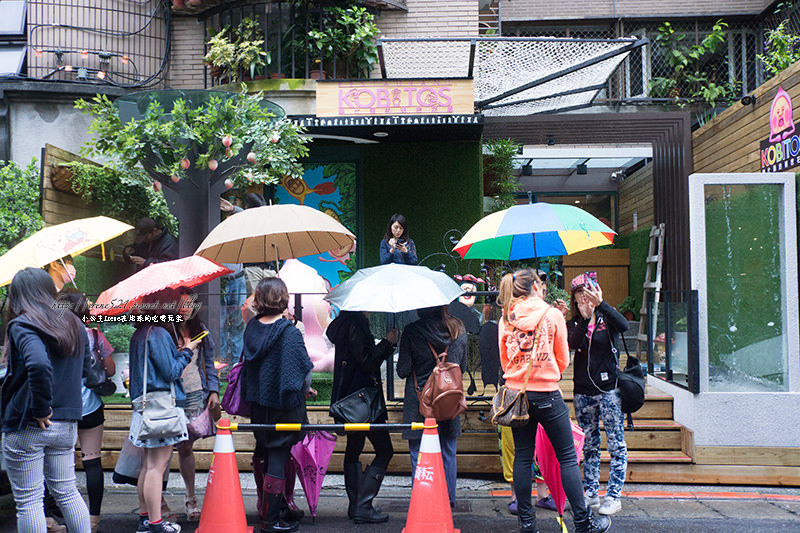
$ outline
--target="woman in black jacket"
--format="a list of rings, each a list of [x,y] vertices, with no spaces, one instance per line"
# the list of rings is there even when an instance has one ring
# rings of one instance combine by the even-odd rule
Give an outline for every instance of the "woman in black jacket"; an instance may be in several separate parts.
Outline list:
[[[599,514],[612,515],[621,509],[620,495],[625,479],[627,464],[627,448],[624,435],[624,417],[616,384],[618,372],[618,346],[620,334],[628,329],[628,323],[618,311],[604,301],[594,272],[587,272],[576,277],[571,283],[572,293],[571,297],[572,317],[568,322],[570,348],[574,350],[574,406],[578,422],[585,433],[584,452],[584,493],[587,506],[596,507]],[[607,495],[601,505],[599,500],[600,444],[599,421],[602,417],[611,458]]]
[[[386,338],[376,345],[369,327],[368,312],[354,311],[342,311],[338,317],[331,322],[326,331],[326,336],[335,346],[334,378],[332,386],[331,405],[352,393],[366,387],[375,387],[379,392],[383,412],[377,419],[364,422],[385,423],[387,419],[380,372],[381,363],[391,355],[398,340],[397,330],[393,328],[388,332]],[[372,431],[348,433],[344,462],[345,487],[349,499],[348,516],[357,523],[382,523],[388,520],[388,515],[373,507],[372,502],[379,491],[389,463],[393,455],[393,448],[388,432]],[[375,451],[375,458],[363,473],[359,458],[368,437]],[[339,424],[345,422],[334,417]]]
[[[43,505],[45,480],[61,510],[70,532],[90,533],[89,511],[76,486],[74,467],[75,442],[77,437],[77,422],[82,416],[81,386],[88,340],[84,326],[73,313],[55,309],[56,288],[50,276],[43,269],[27,268],[14,275],[8,292],[6,321],[8,350],[8,371],[0,395],[0,414],[3,436],[2,442],[5,465],[13,490],[17,512],[17,532],[40,532],[48,530]]]
[[[462,322],[449,314],[447,305],[422,309],[417,311],[420,318],[406,327],[401,338],[399,355],[396,372],[399,377],[406,379],[404,398],[403,423],[423,422],[424,418],[419,411],[419,401],[415,389],[414,374],[420,391],[421,391],[437,363],[431,346],[437,355],[447,350],[447,361],[458,364],[463,372],[466,371],[467,357],[467,335]],[[438,422],[438,434],[440,442],[449,497],[451,507],[455,507],[456,475],[456,439],[461,433],[461,420],[460,415],[453,419]],[[416,472],[416,463],[422,436],[420,431],[405,430],[402,437],[408,440],[412,466],[412,472]]]
[[[309,357],[300,331],[282,315],[288,304],[289,295],[285,284],[280,278],[267,278],[260,281],[256,288],[254,302],[257,316],[248,322],[244,333],[243,364],[245,398],[251,405],[252,414],[251,419],[254,424],[308,423],[304,396],[310,385],[310,372],[313,366]],[[302,439],[302,432],[255,431],[256,447],[253,459],[254,465],[260,464],[263,481],[263,499],[259,513],[263,519],[262,533],[292,531],[298,530],[298,522],[280,520],[280,511],[285,483],[285,467],[290,455],[291,447]]]

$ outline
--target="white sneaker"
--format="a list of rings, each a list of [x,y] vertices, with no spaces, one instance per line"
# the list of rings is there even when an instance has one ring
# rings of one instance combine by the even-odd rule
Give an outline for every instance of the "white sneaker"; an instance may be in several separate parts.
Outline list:
[[[619,498],[606,497],[598,509],[597,512],[602,515],[611,515],[617,513],[621,508],[621,502]]]
[[[158,532],[159,533],[181,533],[181,526],[175,523],[165,520],[164,520],[159,524],[150,524],[150,533]]]
[[[584,493],[585,503],[588,508],[597,508],[600,504],[600,500],[598,495],[592,495],[588,493]]]

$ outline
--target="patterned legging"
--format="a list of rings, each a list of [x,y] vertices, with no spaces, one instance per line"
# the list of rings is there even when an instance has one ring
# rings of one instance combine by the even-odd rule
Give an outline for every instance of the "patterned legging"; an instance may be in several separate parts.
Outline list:
[[[75,444],[77,436],[77,422],[53,421],[51,426],[44,431],[37,425],[29,425],[20,431],[3,433],[3,452],[5,465],[12,487],[17,509],[17,532],[22,533],[40,533],[47,530],[44,508],[44,478],[51,493],[61,509],[69,531],[73,533],[90,533],[90,523],[88,509],[76,486],[74,458]]]
[[[584,489],[587,494],[598,495],[599,488],[601,435],[598,422],[602,418],[606,434],[608,451],[611,457],[607,496],[619,499],[626,476],[627,460],[627,449],[624,433],[624,415],[621,410],[620,398],[617,389],[601,394],[591,396],[576,393],[573,400],[577,421],[585,433],[584,452]]]

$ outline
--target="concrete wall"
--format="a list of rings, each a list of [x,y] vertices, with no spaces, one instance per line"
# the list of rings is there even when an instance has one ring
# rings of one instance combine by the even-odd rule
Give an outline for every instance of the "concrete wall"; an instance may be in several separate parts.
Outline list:
[[[172,34],[171,57],[166,80],[169,88],[188,89],[202,89],[204,85],[204,78],[205,70],[202,59],[205,54],[204,44],[205,40],[203,22],[194,17],[174,17],[172,21]]]
[[[13,101],[10,107],[11,159],[21,164],[27,164],[33,156],[41,161],[41,151],[46,142],[74,153],[78,153],[82,145],[91,138],[88,129],[92,117],[83,114],[68,101],[43,100]]]
[[[381,37],[391,38],[414,37],[469,37],[476,36],[478,32],[478,0],[407,0],[408,11],[395,11],[383,10],[376,21],[381,33]]]
[[[771,4],[771,0],[730,0],[726,2],[715,0],[664,0],[657,2],[646,2],[639,0],[578,0],[560,3],[547,0],[500,0],[500,12],[502,22],[521,21],[602,19],[633,18],[662,18],[668,16],[682,17],[699,16],[742,15],[759,15]]]

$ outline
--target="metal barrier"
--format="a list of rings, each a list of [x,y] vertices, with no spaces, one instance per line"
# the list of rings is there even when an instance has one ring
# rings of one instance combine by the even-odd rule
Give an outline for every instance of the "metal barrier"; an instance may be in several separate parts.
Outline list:
[[[264,430],[268,431],[291,432],[311,431],[358,432],[378,431],[395,432],[400,432],[406,430],[410,430],[414,431],[418,430],[429,429],[436,426],[427,426],[422,422],[415,422],[408,424],[382,424],[360,423],[330,424],[307,424],[291,423],[263,424],[241,423],[231,422],[228,427],[217,424],[217,429],[227,429],[233,431],[259,431]]]

